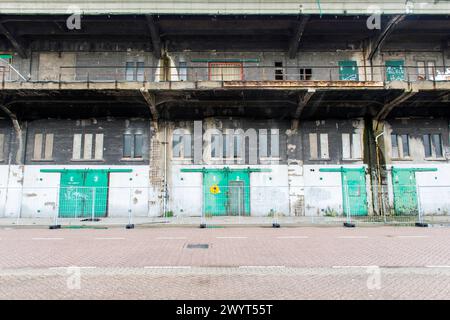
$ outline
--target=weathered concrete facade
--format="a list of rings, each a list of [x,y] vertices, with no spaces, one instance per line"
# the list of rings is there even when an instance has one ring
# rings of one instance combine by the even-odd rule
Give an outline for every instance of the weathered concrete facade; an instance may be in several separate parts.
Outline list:
[[[163,15],[89,15],[83,17],[81,30],[67,30],[65,15],[2,16],[0,20],[0,199],[0,216],[9,217],[93,216],[160,216],[241,215],[268,216],[278,213],[287,216],[314,216],[405,214],[419,210],[427,214],[448,214],[450,203],[435,198],[446,199],[450,190],[448,181],[450,65],[448,17],[444,14],[381,16],[381,30],[367,29],[365,15],[263,15],[185,16],[172,14]]]
[[[209,62],[236,62],[243,65],[240,73],[233,73],[233,79],[251,81],[295,80],[330,81],[343,80],[344,75],[340,71],[340,63],[353,61],[356,67],[355,78],[361,81],[383,81],[386,76],[385,64],[391,61],[402,61],[404,66],[404,79],[408,81],[416,81],[428,79],[449,73],[450,61],[449,51],[438,46],[427,52],[420,48],[405,51],[396,47],[389,48],[370,62],[365,55],[364,48],[360,43],[357,48],[322,49],[318,51],[311,49],[305,49],[304,53],[292,59],[285,53],[277,51],[256,51],[238,52],[232,51],[212,52],[208,51],[198,52],[183,52],[171,51],[166,53],[169,58],[169,81],[211,81]],[[78,49],[75,51],[59,52],[55,49],[33,52],[31,57],[24,59],[16,54],[10,59],[15,71],[4,64],[6,81],[22,81],[21,75],[33,81],[122,81],[133,81],[142,82],[165,81],[161,68],[161,63],[148,51],[131,51],[115,46],[104,53]],[[417,67],[417,62],[433,63],[434,73],[420,72]],[[277,78],[276,70],[282,70],[281,78]],[[142,68],[137,67],[136,63],[142,63]],[[224,80],[230,80],[225,73]],[[214,80],[221,80],[219,76]]]

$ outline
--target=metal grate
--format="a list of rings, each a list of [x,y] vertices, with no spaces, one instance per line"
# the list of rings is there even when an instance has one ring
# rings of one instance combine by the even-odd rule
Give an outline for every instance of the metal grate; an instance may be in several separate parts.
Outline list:
[[[189,244],[188,243],[187,248],[192,249],[207,249],[209,248],[209,244]]]

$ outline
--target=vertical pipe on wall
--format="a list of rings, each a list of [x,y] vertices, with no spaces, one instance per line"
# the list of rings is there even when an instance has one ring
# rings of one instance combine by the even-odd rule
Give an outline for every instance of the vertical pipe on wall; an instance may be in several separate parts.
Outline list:
[[[167,123],[165,120],[164,125],[164,186],[164,191],[163,210],[165,216],[167,212],[167,200],[168,196],[167,183],[167,144],[168,146],[167,137]]]
[[[366,47],[363,42],[362,51],[363,49],[363,60],[364,76],[364,81],[368,81],[367,76],[367,71],[366,54]]]
[[[378,199],[378,209],[382,211],[380,212],[384,215],[385,215],[382,196],[383,196],[381,188],[382,188],[381,174],[380,153],[380,147],[378,141],[378,139],[382,136],[384,136],[384,131],[380,132],[375,138],[376,150],[376,155],[377,175],[377,182],[378,193],[377,191]]]
[[[15,102],[13,101],[5,104],[0,104],[0,110],[7,114],[7,115],[11,120],[15,133],[15,137],[18,144],[14,164],[21,166],[21,172],[22,170],[21,178],[22,182],[20,183],[23,189],[23,183],[24,167],[23,162],[25,158],[25,151],[23,139],[23,131],[18,119],[16,115],[7,107]],[[10,147],[8,151],[10,155],[9,160],[8,179],[7,186],[5,204],[5,215],[6,213],[6,204],[8,199],[9,189],[9,181],[11,166],[11,158],[12,156]],[[22,200],[20,200],[18,211],[18,215],[17,219],[19,219],[21,215]],[[20,199],[22,196],[22,188],[20,191]]]

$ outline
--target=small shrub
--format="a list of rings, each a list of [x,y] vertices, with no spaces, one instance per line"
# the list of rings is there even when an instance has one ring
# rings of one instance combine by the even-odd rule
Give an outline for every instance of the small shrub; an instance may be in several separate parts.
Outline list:
[[[173,217],[174,215],[173,216],[173,211],[166,211],[165,213],[165,217]]]

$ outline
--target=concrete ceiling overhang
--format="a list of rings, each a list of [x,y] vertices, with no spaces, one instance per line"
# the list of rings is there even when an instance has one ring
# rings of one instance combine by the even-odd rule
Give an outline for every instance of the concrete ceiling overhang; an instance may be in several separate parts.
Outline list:
[[[389,113],[388,118],[413,117],[450,117],[450,90],[427,90],[425,91],[420,91],[406,101],[397,106]]]
[[[199,119],[210,116],[225,117],[241,117],[259,119],[295,119],[319,119],[328,118],[347,119],[366,116],[375,117],[387,103],[396,99],[406,92],[400,88],[385,89],[381,88],[315,88],[299,116],[297,112],[299,99],[309,92],[311,88],[277,89],[250,89],[234,88],[213,90],[197,89],[171,90],[150,90],[155,97],[156,107],[160,120],[185,119]],[[0,101],[9,104],[9,108],[22,119],[32,119],[46,117],[71,117],[75,118],[116,116],[121,117],[151,117],[150,108],[139,90],[122,89],[95,90],[91,89],[75,90],[44,90],[23,89],[19,90],[0,90]],[[450,90],[421,90],[396,106],[389,113],[387,117],[424,116],[450,116]]]
[[[21,119],[62,118],[73,118],[106,117],[110,116],[121,117],[149,117],[150,113],[138,90],[45,90],[21,89],[19,90],[0,90],[0,103],[4,104]]]
[[[271,50],[288,51],[304,17],[301,13],[288,15],[226,15],[222,16],[200,15],[162,15],[152,16],[151,20],[154,27],[149,29],[149,20],[147,15],[90,15],[82,17],[80,30],[69,30],[66,25],[67,15],[0,15],[0,50],[14,49],[10,40],[20,43],[21,50],[48,50],[53,51],[96,50],[126,50],[131,46],[137,50],[152,51],[156,42],[166,43],[169,51],[198,50],[246,50],[250,51]],[[311,14],[305,23],[300,42],[294,46],[299,51],[324,49],[360,49],[363,42],[377,36],[378,30],[367,29],[367,15],[325,15]],[[405,48],[404,44],[416,40],[439,45],[448,38],[450,33],[449,14],[442,11],[433,15],[408,15],[397,25],[384,44],[386,50],[396,47]],[[381,24],[383,28],[393,16],[386,15],[381,17]]]

